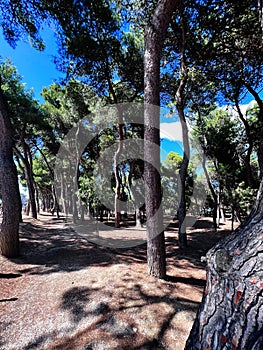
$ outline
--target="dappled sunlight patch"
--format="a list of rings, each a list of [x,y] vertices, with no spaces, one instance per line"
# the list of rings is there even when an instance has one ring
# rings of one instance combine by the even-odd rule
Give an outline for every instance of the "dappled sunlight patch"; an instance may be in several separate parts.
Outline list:
[[[187,310],[180,311],[180,308],[178,308],[177,312],[172,319],[170,323],[170,325],[165,332],[164,336],[164,340],[166,344],[166,350],[182,350],[182,344],[184,344],[185,340],[188,336],[189,332],[189,329],[191,329],[193,321],[195,317],[196,312],[192,311],[185,311]]]
[[[131,316],[134,318],[138,331],[149,339],[158,339],[159,335],[161,331],[161,327],[174,311],[173,307],[164,302],[160,302],[162,303],[151,304],[137,310],[133,312]]]
[[[21,236],[25,249],[19,258],[10,260],[0,256],[1,269],[0,280],[0,295],[1,305],[0,324],[3,325],[1,345],[5,350],[38,348],[42,350],[69,350],[78,349],[145,350],[154,349],[177,350],[183,349],[194,319],[202,294],[205,283],[205,275],[204,264],[199,262],[193,248],[198,244],[201,248],[202,242],[191,241],[194,245],[184,251],[178,248],[174,232],[169,232],[166,237],[168,250],[167,268],[168,280],[158,280],[147,275],[146,252],[146,245],[123,249],[114,249],[97,246],[87,241],[66,227],[63,222],[54,229],[49,218],[40,223],[29,221],[21,230]],[[206,242],[206,235],[202,234],[202,239]],[[204,249],[202,255],[206,254]]]

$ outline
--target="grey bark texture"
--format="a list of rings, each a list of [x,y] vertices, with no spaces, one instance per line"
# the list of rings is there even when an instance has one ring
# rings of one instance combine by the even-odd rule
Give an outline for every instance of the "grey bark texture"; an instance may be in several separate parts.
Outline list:
[[[2,198],[3,217],[0,229],[0,248],[1,254],[7,257],[16,257],[19,253],[19,225],[21,214],[21,200],[19,192],[17,172],[13,159],[13,151],[12,128],[8,112],[8,107],[0,88],[0,178]]]
[[[263,198],[262,184],[261,184],[256,205],[254,211],[245,223],[236,231],[225,240],[220,242],[207,253],[207,282],[202,301],[197,316],[186,345],[185,350],[195,350],[199,349],[222,350],[234,349],[239,350],[263,350],[263,262],[263,214],[262,210]]]
[[[145,142],[144,154],[145,160],[145,194],[147,225],[147,251],[148,273],[157,278],[166,278],[165,245],[163,227],[163,221],[161,205],[162,196],[161,195],[161,185],[159,168],[160,164],[160,154],[156,150],[154,145],[160,146],[160,111],[155,107],[160,105],[160,60],[163,46],[168,26],[175,8],[178,2],[177,0],[160,0],[157,5],[150,23],[146,26],[145,39],[144,74],[144,86],[145,108],[144,114],[145,130],[144,138]]]

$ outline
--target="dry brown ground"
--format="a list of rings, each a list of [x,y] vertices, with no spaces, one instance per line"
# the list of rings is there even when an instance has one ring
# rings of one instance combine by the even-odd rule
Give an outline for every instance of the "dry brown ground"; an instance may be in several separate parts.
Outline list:
[[[77,234],[63,220],[47,215],[41,215],[37,221],[26,217],[21,227],[21,257],[10,260],[0,257],[1,270],[0,277],[0,350],[28,350],[32,349],[59,350],[117,350],[153,349],[182,350],[194,320],[205,283],[205,266],[200,261],[200,257],[217,241],[229,233],[230,223],[225,223],[216,234],[211,228],[211,220],[206,218],[198,221],[195,228],[188,231],[189,245],[184,251],[179,249],[177,243],[177,229],[174,223],[166,232],[168,281],[161,281],[148,276],[146,272],[146,245],[119,249],[108,247],[101,247],[88,241],[84,235]],[[131,229],[134,234],[135,227],[119,231],[121,236]],[[110,231],[104,234],[115,234]]]

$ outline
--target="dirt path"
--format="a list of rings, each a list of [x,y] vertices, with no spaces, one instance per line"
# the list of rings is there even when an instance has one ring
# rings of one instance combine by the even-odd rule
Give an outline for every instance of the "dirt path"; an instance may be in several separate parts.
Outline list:
[[[218,233],[212,232],[210,219],[199,220],[195,229],[189,230],[189,247],[183,251],[177,247],[177,227],[170,227],[166,234],[168,271],[168,281],[160,281],[148,276],[146,272],[146,245],[122,249],[97,246],[72,230],[63,220],[47,215],[41,215],[38,220],[26,218],[21,226],[21,257],[11,260],[0,257],[0,350],[56,349],[65,350],[120,350],[151,349],[182,350],[192,325],[202,294],[205,283],[204,265],[200,261],[200,257],[217,241],[225,236],[230,224],[222,225]]]

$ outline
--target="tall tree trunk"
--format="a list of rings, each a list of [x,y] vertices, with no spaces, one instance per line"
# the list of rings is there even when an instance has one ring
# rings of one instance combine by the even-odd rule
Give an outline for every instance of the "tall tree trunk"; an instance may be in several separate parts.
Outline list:
[[[238,350],[261,350],[263,342],[263,271],[262,266],[263,248],[262,244],[263,230],[263,182],[262,180],[254,210],[241,227],[225,240],[218,243],[207,253],[207,282],[202,301],[195,321],[188,340],[186,344],[185,350],[198,350],[202,349],[219,350],[235,349]]]
[[[113,99],[113,101],[117,109],[118,113],[118,132],[119,138],[118,143],[118,147],[114,155],[114,170],[116,186],[116,189],[114,201],[115,223],[115,227],[118,228],[120,227],[121,215],[120,209],[121,189],[121,182],[122,180],[119,174],[119,159],[122,151],[123,145],[124,135],[123,130],[124,126],[123,117],[123,112],[121,108],[118,104],[118,99],[113,86],[110,71],[111,71],[109,63],[106,58],[107,75],[106,76],[109,88],[110,93]],[[107,53],[106,56],[107,58]]]
[[[263,102],[260,97],[258,93],[247,83],[244,83],[244,84],[247,89],[255,99],[256,103],[257,102],[259,109],[259,115],[258,119],[260,124],[259,139],[260,140],[257,152],[259,168],[260,170],[260,179],[263,179],[263,141],[262,143],[263,137]]]
[[[218,227],[217,222],[218,201],[218,197],[214,189],[208,172],[206,168],[206,158],[205,153],[203,156],[202,165],[206,179],[206,180],[212,196],[214,204],[213,211],[213,222],[214,230],[216,231]]]
[[[183,134],[184,154],[182,163],[180,169],[179,174],[180,178],[179,195],[180,195],[178,212],[178,226],[179,226],[178,230],[179,248],[186,248],[187,244],[186,223],[185,224],[186,212],[186,183],[188,167],[189,162],[190,150],[188,136],[188,130],[183,111],[179,107],[180,113],[179,111]]]
[[[23,138],[25,137],[21,135],[21,142],[23,150],[23,154],[16,148],[14,148],[16,154],[24,164],[24,170],[29,196],[31,213],[33,218],[37,219],[37,209],[35,193],[35,184],[33,176],[32,163],[31,159],[30,150],[28,150],[28,146]]]
[[[207,147],[207,142],[205,132],[204,124],[200,107],[196,104],[198,116],[198,122],[200,125],[200,130],[201,134],[200,135],[202,139],[201,146],[202,146],[203,154],[202,165],[207,183],[212,196],[214,205],[213,210],[213,224],[215,231],[217,230],[218,226],[217,222],[218,210],[218,197],[216,191],[215,191],[213,186],[208,172],[206,167]]]
[[[73,163],[74,165],[74,178],[73,189],[71,199],[72,197],[72,207],[73,223],[77,223],[79,219],[78,203],[79,191],[79,167],[80,157],[79,142],[80,128],[78,123],[76,127],[75,138],[75,145],[74,143],[75,148],[75,152],[74,154],[76,158]]]
[[[54,215],[55,211],[58,219],[60,216],[60,210],[59,203],[57,197],[56,189],[54,185],[52,185],[52,189],[53,205],[51,211],[52,215]],[[81,208],[81,200],[79,196],[80,205],[79,205]]]
[[[115,177],[116,185],[115,202],[114,206],[115,212],[115,227],[118,228],[120,227],[121,215],[120,208],[121,192],[121,188],[122,180],[120,176],[119,169],[119,160],[123,147],[123,139],[124,141],[123,129],[124,125],[123,120],[123,113],[121,109],[117,104],[117,98],[113,89],[112,87],[112,91],[118,112],[118,135],[119,133],[118,147],[114,155],[114,163]]]
[[[16,257],[19,253],[19,223],[21,215],[21,200],[19,190],[17,173],[13,158],[13,152],[12,129],[11,123],[8,112],[8,108],[2,92],[0,88],[0,178],[2,198],[2,206],[3,214],[0,232],[0,248],[1,254],[7,257]]]
[[[248,122],[244,117],[239,104],[238,97],[236,97],[235,100],[235,104],[239,117],[243,124],[245,128],[247,138],[248,142],[248,146],[245,158],[244,160],[245,164],[247,183],[251,188],[255,188],[255,180],[254,180],[252,171],[251,166],[251,155],[253,150],[254,144],[253,137],[250,126]]]
[[[144,136],[145,146],[144,150],[145,168],[145,194],[147,225],[147,253],[148,273],[153,276],[159,278],[166,278],[166,273],[165,242],[163,228],[163,215],[161,207],[161,184],[159,168],[160,166],[160,154],[156,150],[154,145],[160,145],[160,113],[156,106],[160,106],[160,60],[164,41],[168,26],[175,8],[179,0],[160,0],[157,5],[150,23],[146,28],[145,37],[144,74],[144,88],[145,108],[144,112],[145,124],[145,132]]]
[[[134,205],[134,214],[135,226],[138,227],[142,227],[142,223],[140,206],[142,205],[140,199],[141,195],[140,193],[138,194],[136,190],[137,189],[133,190],[132,185],[132,179],[135,174],[135,166],[136,162],[135,160],[131,160],[130,163],[130,169],[128,177],[128,187],[130,195],[131,198]],[[141,178],[143,174],[139,169],[139,173],[137,169],[137,176],[141,176],[139,177]]]
[[[190,150],[188,133],[188,129],[187,125],[184,111],[185,103],[185,87],[187,82],[188,76],[188,68],[186,64],[185,55],[186,44],[185,29],[185,22],[183,14],[182,2],[180,5],[181,18],[180,19],[181,24],[182,38],[179,43],[180,49],[180,75],[179,84],[175,96],[176,107],[178,112],[182,129],[183,147],[183,160],[180,169],[179,174],[180,178],[179,191],[180,198],[179,199],[178,218],[179,224],[178,232],[179,244],[180,248],[186,248],[187,244],[186,223],[185,219],[186,217],[186,183],[190,154]]]

